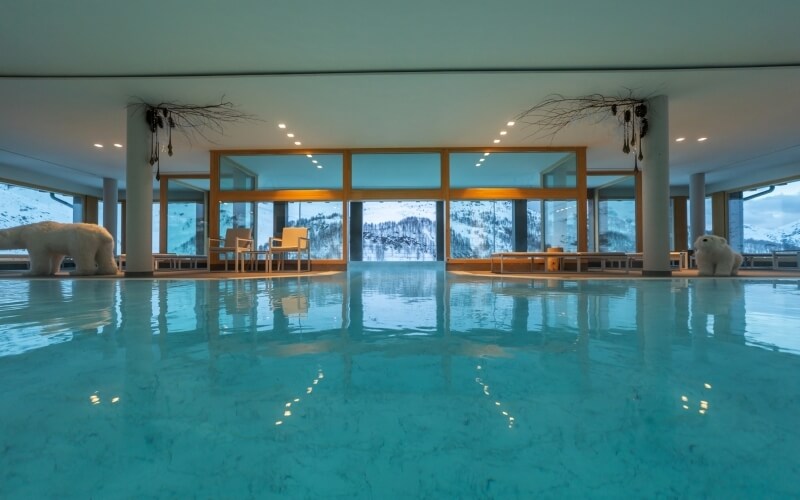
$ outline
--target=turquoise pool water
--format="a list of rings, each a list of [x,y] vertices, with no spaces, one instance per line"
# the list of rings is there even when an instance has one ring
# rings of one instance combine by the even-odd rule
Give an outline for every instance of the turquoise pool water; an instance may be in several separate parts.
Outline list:
[[[375,268],[317,277],[227,280],[0,280],[0,411],[0,497],[5,499],[74,498],[672,498],[797,498],[800,464],[800,280],[691,279],[617,280],[536,280],[462,275],[429,268]]]

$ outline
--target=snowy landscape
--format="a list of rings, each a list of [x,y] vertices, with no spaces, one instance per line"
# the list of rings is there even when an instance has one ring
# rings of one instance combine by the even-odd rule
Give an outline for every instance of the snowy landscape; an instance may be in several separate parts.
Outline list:
[[[436,261],[436,203],[432,201],[410,201],[408,202],[363,202],[362,255],[363,261]]]
[[[436,259],[436,210],[434,201],[411,201],[407,202],[363,202],[363,261],[428,261]],[[450,208],[451,254],[452,258],[484,258],[497,251],[508,251],[513,248],[512,201],[453,201]],[[778,189],[775,194],[744,201],[744,241],[742,251],[746,253],[768,253],[775,250],[800,248],[800,194],[800,181]],[[73,196],[0,183],[0,229],[42,221],[73,222]],[[312,259],[342,259],[342,223],[341,202],[306,202],[288,204],[289,226],[308,226],[312,243]],[[202,221],[198,224],[195,205],[191,203],[170,203],[168,210],[168,251],[183,254],[199,254],[203,248]],[[632,251],[634,244],[633,202],[626,204],[601,204],[601,251]],[[542,238],[542,214],[537,201],[528,204],[528,251],[540,250]],[[264,248],[272,231],[273,212],[271,203],[257,203],[258,216],[257,245]],[[229,204],[223,204],[220,217],[220,228],[230,227],[234,220]],[[158,202],[153,207],[153,251],[158,253]],[[563,235],[553,237],[566,249],[572,249],[571,227]],[[1,250],[6,254],[24,254],[25,250]]]
[[[796,221],[771,229],[760,227],[753,227],[747,224],[744,225],[744,253],[768,253],[775,250],[792,249],[796,249],[800,248],[800,221]]]

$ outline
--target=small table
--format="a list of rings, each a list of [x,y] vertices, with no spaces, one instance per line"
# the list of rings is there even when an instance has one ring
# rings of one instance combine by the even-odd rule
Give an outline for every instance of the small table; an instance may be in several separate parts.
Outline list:
[[[245,272],[245,263],[249,262],[251,271],[255,271],[257,268],[257,264],[260,255],[265,255],[265,272],[270,272],[271,264],[271,254],[269,250],[265,249],[263,250],[248,250],[240,252],[241,258],[241,263],[237,263],[237,272],[240,266],[241,268],[241,272]]]

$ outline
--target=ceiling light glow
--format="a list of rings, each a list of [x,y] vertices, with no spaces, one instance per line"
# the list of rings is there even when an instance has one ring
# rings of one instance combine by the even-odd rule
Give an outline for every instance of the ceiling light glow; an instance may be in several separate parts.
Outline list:
[[[123,146],[123,145],[118,143],[114,143],[113,146],[117,148],[122,148]]]
[[[709,138],[705,137],[701,137],[697,139],[699,141],[697,142],[702,142],[707,140]]]
[[[103,148],[103,145],[98,143],[96,143],[95,142],[94,147],[99,148]]]
[[[507,131],[503,130],[504,131],[500,131],[500,135],[502,136],[507,134]]]
[[[507,126],[514,126],[515,124],[515,122],[513,121],[509,121],[508,123],[507,121]]]
[[[286,124],[282,123],[279,123],[278,126],[280,129],[284,129],[286,128]]]
[[[296,136],[292,133],[287,133],[287,137],[292,138],[293,138]]]
[[[685,137],[679,137],[674,141],[679,142],[683,142],[685,139]]]
[[[299,145],[303,144],[299,141],[295,141],[294,144],[299,146]]]

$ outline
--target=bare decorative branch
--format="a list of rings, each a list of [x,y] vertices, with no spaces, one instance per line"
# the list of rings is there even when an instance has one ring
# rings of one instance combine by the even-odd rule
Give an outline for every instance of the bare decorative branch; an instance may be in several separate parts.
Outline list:
[[[638,162],[644,159],[641,143],[641,139],[647,134],[648,127],[646,98],[634,97],[629,90],[629,96],[614,97],[597,94],[575,97],[568,97],[558,94],[550,95],[541,102],[519,114],[514,121],[538,128],[530,137],[538,138],[547,137],[553,138],[558,133],[571,124],[579,121],[593,119],[597,123],[615,116],[623,130],[623,153],[628,154],[633,150],[635,154],[635,163],[634,170],[638,171]]]
[[[180,130],[190,141],[195,133],[207,141],[214,142],[206,135],[209,131],[222,135],[226,125],[240,121],[257,120],[257,116],[238,111],[233,103],[225,101],[223,97],[218,104],[202,105],[189,105],[176,102],[163,102],[156,104],[152,104],[139,99],[139,102],[129,105],[143,108],[146,122],[151,132],[151,146],[150,165],[158,164],[156,178],[160,180],[160,145],[159,130],[167,128],[168,136],[167,152],[169,156],[173,156],[172,135],[172,129]]]

